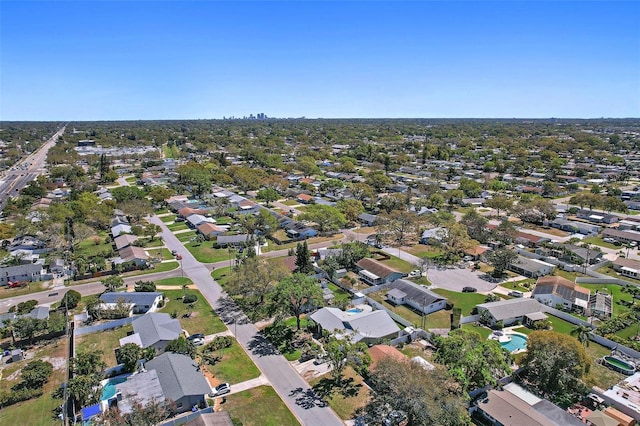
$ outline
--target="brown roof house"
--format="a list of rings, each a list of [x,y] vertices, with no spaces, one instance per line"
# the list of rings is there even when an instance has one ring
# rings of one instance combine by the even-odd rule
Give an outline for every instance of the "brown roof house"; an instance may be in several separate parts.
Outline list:
[[[358,275],[361,280],[366,283],[373,286],[388,283],[407,276],[407,274],[396,270],[393,268],[389,267],[374,259],[368,258],[363,258],[355,265],[360,269]]]
[[[571,281],[559,276],[545,276],[538,279],[532,295],[539,302],[548,306],[555,307],[559,304],[570,310],[575,308],[587,311],[589,303],[590,290],[580,286]]]
[[[369,367],[369,370],[374,370],[380,361],[385,358],[390,357],[395,359],[399,361],[408,361],[408,358],[401,352],[396,348],[392,346],[383,344],[379,344],[371,347],[368,350],[372,360],[372,362]]]

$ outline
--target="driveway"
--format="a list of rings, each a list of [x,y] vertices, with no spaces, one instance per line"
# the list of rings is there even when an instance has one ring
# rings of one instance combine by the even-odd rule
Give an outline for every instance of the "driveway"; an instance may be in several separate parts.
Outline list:
[[[435,287],[461,292],[463,288],[468,286],[476,288],[481,293],[487,293],[493,290],[498,285],[483,278],[488,276],[484,273],[473,271],[467,268],[443,269],[437,269],[433,268],[428,270],[427,278]]]

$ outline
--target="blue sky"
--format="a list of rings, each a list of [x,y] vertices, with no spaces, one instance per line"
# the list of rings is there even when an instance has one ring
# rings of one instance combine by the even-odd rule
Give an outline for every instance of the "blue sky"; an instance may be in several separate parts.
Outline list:
[[[531,117],[640,117],[640,2],[508,1],[317,2],[123,1],[0,1],[0,120],[77,120],[221,118],[263,112],[272,117]]]

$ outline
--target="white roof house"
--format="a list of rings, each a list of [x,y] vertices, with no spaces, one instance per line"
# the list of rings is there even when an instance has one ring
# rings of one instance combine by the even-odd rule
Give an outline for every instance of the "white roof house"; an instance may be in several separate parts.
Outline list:
[[[384,310],[370,311],[363,311],[356,313],[346,312],[336,308],[325,307],[312,314],[310,318],[318,324],[321,328],[330,332],[335,332],[337,337],[348,338],[353,342],[358,342],[363,340],[369,342],[374,342],[386,338],[393,338],[398,336],[400,329],[391,317]]]

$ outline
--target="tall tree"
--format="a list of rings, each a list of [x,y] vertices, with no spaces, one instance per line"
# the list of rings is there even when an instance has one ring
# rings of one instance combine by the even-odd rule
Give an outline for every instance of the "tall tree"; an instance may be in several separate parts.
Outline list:
[[[271,188],[266,188],[258,191],[257,196],[258,199],[265,201],[267,207],[270,206],[270,203],[279,199],[279,195],[277,191],[275,189]]]
[[[274,302],[282,314],[288,314],[294,316],[296,320],[297,329],[300,330],[300,316],[305,309],[309,309],[320,306],[322,302],[322,290],[317,280],[304,274],[295,273],[285,278],[276,285],[274,292]]]
[[[296,249],[296,258],[295,262],[296,268],[295,272],[303,273],[304,274],[308,274],[313,271],[313,263],[312,265],[309,249],[306,241],[297,244]]]
[[[485,201],[485,205],[496,210],[497,211],[497,215],[499,218],[501,210],[502,212],[510,210],[513,206],[513,201],[509,198],[503,195],[495,195],[495,196]]]
[[[347,339],[337,339],[331,335],[328,342],[323,346],[326,353],[326,358],[332,368],[331,373],[338,384],[341,382],[344,370],[349,364],[353,368],[362,373],[366,370],[371,363],[371,358],[368,353],[366,344],[362,343],[352,343]]]
[[[347,221],[343,214],[335,206],[321,205],[310,205],[300,217],[301,220],[306,220],[317,223],[318,232],[325,234],[332,233],[345,226]]]
[[[487,256],[488,261],[494,268],[492,275],[495,277],[501,277],[511,264],[517,259],[517,255],[514,251],[509,248],[500,248],[490,252]]]

